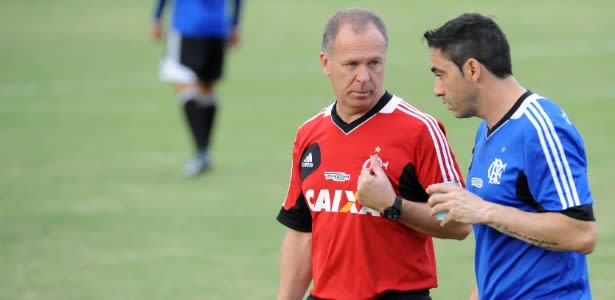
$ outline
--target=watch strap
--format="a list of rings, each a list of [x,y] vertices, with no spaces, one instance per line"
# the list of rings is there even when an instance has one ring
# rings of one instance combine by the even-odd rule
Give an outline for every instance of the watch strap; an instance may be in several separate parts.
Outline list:
[[[397,209],[401,210],[402,203],[403,199],[399,196],[397,194],[394,200],[393,207],[397,208]]]

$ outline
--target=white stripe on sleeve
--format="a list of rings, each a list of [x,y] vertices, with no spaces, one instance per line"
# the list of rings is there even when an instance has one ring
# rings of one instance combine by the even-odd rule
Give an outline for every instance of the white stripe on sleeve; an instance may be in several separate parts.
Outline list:
[[[455,181],[460,182],[461,178],[455,167],[450,148],[444,134],[439,127],[436,119],[429,115],[415,108],[404,102],[400,102],[399,110],[423,122],[429,131],[431,137],[435,148],[442,176],[444,181]]]

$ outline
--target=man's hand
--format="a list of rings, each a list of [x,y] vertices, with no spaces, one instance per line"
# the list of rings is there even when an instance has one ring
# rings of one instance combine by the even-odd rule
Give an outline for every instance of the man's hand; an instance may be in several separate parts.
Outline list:
[[[381,159],[376,155],[372,155],[369,166],[363,169],[358,179],[357,193],[359,201],[363,205],[382,212],[386,208],[392,205],[396,196],[391,183],[381,166]]]
[[[428,199],[428,203],[431,207],[430,215],[434,215],[438,212],[443,211],[448,211],[448,213],[441,223],[442,227],[452,220],[462,223],[470,224],[485,223],[489,212],[489,203],[485,201],[481,198],[461,187],[445,183],[441,183],[430,185],[425,191],[432,196]]]
[[[240,31],[238,27],[234,27],[230,29],[229,35],[227,41],[227,47],[232,48],[233,48],[237,47],[240,43],[241,40]]]
[[[152,38],[156,41],[158,41],[162,40],[163,31],[163,27],[160,21],[153,21],[153,22],[150,29]]]

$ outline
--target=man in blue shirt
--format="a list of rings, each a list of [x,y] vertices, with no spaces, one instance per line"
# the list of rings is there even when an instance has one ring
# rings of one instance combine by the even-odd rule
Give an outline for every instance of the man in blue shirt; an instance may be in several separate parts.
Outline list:
[[[588,182],[586,154],[581,136],[564,111],[554,102],[526,89],[515,80],[512,73],[509,45],[503,32],[493,20],[476,13],[462,15],[445,23],[442,27],[428,31],[423,35],[430,49],[431,69],[436,77],[434,92],[458,118],[477,117],[483,119],[476,134],[472,160],[467,178],[467,190],[447,185],[434,185],[428,188],[433,213],[444,210],[449,211],[442,224],[454,221],[473,224],[476,242],[475,255],[475,270],[478,288],[473,290],[470,298],[479,299],[591,299],[586,257],[594,249],[596,240],[595,221],[592,207],[593,201]]]
[[[466,189],[450,184],[434,184],[427,188],[432,215],[446,211],[442,226],[454,221],[473,225],[476,243],[475,252],[475,272],[478,286],[471,291],[469,299],[591,299],[586,258],[594,249],[596,241],[595,220],[592,207],[593,202],[587,178],[587,162],[582,138],[573,124],[560,107],[553,102],[525,88],[513,78],[509,45],[505,35],[494,21],[479,14],[472,13],[462,15],[423,35],[430,49],[431,71],[436,75],[434,92],[457,118],[478,117],[482,119],[476,135],[473,156],[466,182]],[[363,181],[359,178],[358,198],[390,198],[385,187],[389,182]]]
[[[188,177],[195,176],[208,169],[210,165],[209,143],[219,98],[214,90],[216,81],[222,77],[225,51],[229,47],[235,46],[239,41],[238,24],[241,4],[241,0],[233,0],[232,4],[226,0],[175,0],[170,30],[167,37],[166,55],[161,64],[160,76],[163,81],[174,83],[178,99],[183,108],[196,148],[196,154],[185,166],[184,174]],[[158,0],[151,29],[152,37],[156,40],[161,40],[163,35],[162,17],[167,0]]]

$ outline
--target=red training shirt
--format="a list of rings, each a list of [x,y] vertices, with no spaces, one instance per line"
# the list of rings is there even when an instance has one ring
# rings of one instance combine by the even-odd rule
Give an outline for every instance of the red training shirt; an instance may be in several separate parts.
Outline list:
[[[435,256],[431,237],[417,232],[398,222],[389,220],[377,211],[361,206],[356,198],[357,180],[361,170],[369,164],[371,155],[378,155],[385,170],[397,194],[410,201],[427,202],[428,196],[424,189],[431,184],[454,180],[462,182],[458,165],[446,139],[443,125],[433,117],[411,106],[402,99],[387,92],[367,114],[350,124],[344,123],[335,112],[335,103],[329,106],[300,126],[294,142],[290,183],[286,198],[277,218],[283,224],[295,230],[312,233],[312,253],[313,287],[311,294],[319,298],[330,299],[371,299],[389,291],[409,291],[429,289],[437,286]]]

